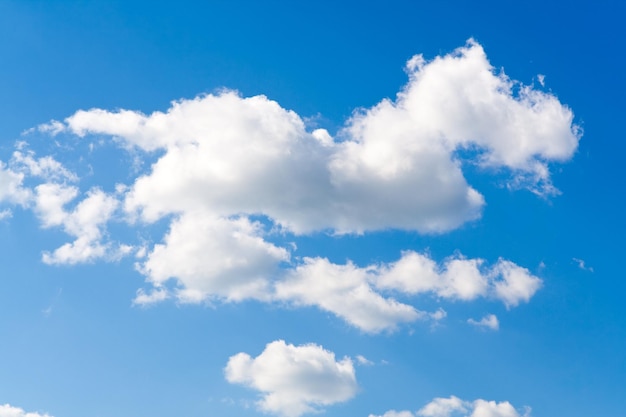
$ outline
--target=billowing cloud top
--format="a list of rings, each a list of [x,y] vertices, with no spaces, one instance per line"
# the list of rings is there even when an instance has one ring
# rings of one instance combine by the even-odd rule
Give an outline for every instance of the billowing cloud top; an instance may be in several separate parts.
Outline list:
[[[268,344],[263,352],[254,359],[244,352],[231,357],[225,369],[226,378],[229,382],[246,385],[263,393],[258,405],[261,410],[289,417],[297,417],[308,412],[315,412],[319,407],[345,401],[353,397],[356,393],[357,387],[354,367],[351,359],[347,358],[337,361],[334,354],[315,344],[295,346],[279,340]]]

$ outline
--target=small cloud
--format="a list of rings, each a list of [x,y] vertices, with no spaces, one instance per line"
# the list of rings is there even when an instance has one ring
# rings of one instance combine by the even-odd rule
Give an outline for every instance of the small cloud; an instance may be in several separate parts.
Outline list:
[[[440,308],[438,310],[432,313],[429,313],[430,318],[436,322],[445,318],[446,316],[447,318],[447,313],[444,309]]]
[[[477,321],[471,318],[467,320],[468,323],[474,326],[495,331],[499,330],[499,321],[494,314],[490,314],[485,316],[479,321]]]
[[[50,316],[52,313],[56,304],[62,293],[62,288],[59,288],[53,297],[48,306],[42,310],[42,313],[46,318]],[[0,414],[0,417],[2,417],[2,414]]]
[[[0,220],[2,220],[7,219],[12,217],[12,211],[9,209],[5,209],[0,211]]]
[[[593,267],[590,267],[586,265],[584,260],[577,258],[572,258],[574,262],[576,262],[577,263],[579,268],[585,271],[591,272],[595,272],[594,271]]]
[[[337,361],[334,353],[314,344],[295,346],[280,340],[268,343],[263,353],[254,358],[243,352],[230,357],[225,370],[226,380],[231,383],[244,385],[258,391],[261,397],[256,403],[257,408],[264,412],[284,417],[299,417],[306,413],[318,413],[322,411],[322,407],[346,401],[354,397],[357,392],[356,378],[352,360],[347,357]]]
[[[135,298],[133,301],[133,305],[136,305],[144,307],[167,299],[171,296],[166,289],[162,287],[160,287],[147,292],[142,289],[139,289]]]
[[[537,77],[538,82],[539,82],[542,87],[545,87],[545,75],[541,74],[538,74]]]
[[[362,355],[357,355],[355,358],[358,364],[361,365],[366,366],[370,366],[374,364],[374,363]]]
[[[63,123],[56,120],[52,120],[48,123],[38,125],[36,130],[42,133],[46,133],[52,135],[50,136],[55,136],[60,133],[66,130],[66,126]],[[33,129],[30,129],[26,131],[25,130],[24,134],[32,133]]]

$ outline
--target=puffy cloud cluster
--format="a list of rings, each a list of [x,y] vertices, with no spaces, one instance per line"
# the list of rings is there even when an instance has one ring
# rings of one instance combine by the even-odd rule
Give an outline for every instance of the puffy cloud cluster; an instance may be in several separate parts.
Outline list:
[[[287,278],[276,283],[276,298],[300,305],[315,306],[333,313],[366,332],[376,332],[395,328],[399,323],[415,321],[420,318],[439,318],[436,313],[427,314],[382,294],[392,292],[406,296],[429,293],[440,298],[467,301],[482,297],[486,297],[500,300],[508,306],[514,306],[529,299],[541,287],[541,280],[510,261],[500,260],[490,268],[484,268],[484,260],[453,257],[439,265],[426,255],[408,251],[397,262],[359,267],[351,263],[340,265],[334,264],[323,258],[306,258],[304,262],[289,272]]]
[[[499,260],[489,268],[482,259],[467,259],[460,256],[452,257],[439,264],[426,255],[411,251],[404,252],[398,261],[359,267],[352,263],[336,264],[325,258],[306,258],[299,264],[278,270],[278,263],[288,259],[287,252],[262,240],[253,224],[240,218],[223,224],[218,220],[196,218],[181,226],[193,229],[197,236],[174,246],[180,250],[175,251],[166,245],[158,245],[144,265],[151,269],[143,273],[156,277],[149,292],[140,291],[135,303],[143,304],[160,301],[173,295],[181,302],[197,302],[215,300],[237,301],[249,298],[270,302],[280,302],[296,306],[311,306],[332,313],[358,329],[370,333],[393,330],[400,324],[423,320],[439,320],[447,316],[443,310],[431,313],[421,311],[410,305],[396,300],[393,296],[413,297],[424,293],[441,299],[469,301],[482,297],[502,301],[508,308],[528,301],[541,286],[542,281],[527,270],[509,261]],[[171,277],[178,277],[174,288],[165,284]],[[183,237],[171,233],[166,238],[166,242]],[[221,239],[229,244],[216,246],[214,239]],[[207,253],[215,254],[215,259],[207,257]]]
[[[424,255],[408,251],[395,263],[359,267],[349,263],[339,266],[317,256],[293,263],[292,251],[269,241],[267,227],[296,236],[317,232],[337,234],[397,229],[440,234],[480,217],[485,200],[468,182],[463,171],[466,164],[477,164],[488,171],[508,171],[510,184],[545,194],[556,192],[550,180],[550,163],[566,161],[575,153],[580,135],[571,111],[554,96],[509,79],[502,71],[494,71],[482,47],[471,39],[464,47],[428,62],[418,55],[407,63],[408,82],[394,100],[385,99],[371,108],[357,110],[334,138],[324,129],[309,131],[300,116],[263,96],[244,98],[229,90],[176,102],[167,110],[149,114],[128,110],[80,110],[63,121],[54,121],[37,129],[45,134],[105,135],[136,156],[156,159],[148,170],[111,194],[93,186],[81,198],[76,176],[51,157],[38,158],[21,144],[8,165],[0,164],[0,201],[32,207],[44,227],[59,227],[74,239],[42,257],[46,263],[67,264],[120,257],[134,248],[112,243],[106,225],[118,215],[131,224],[152,224],[164,219],[170,226],[162,241],[138,252],[137,269],[144,274],[150,288],[139,290],[135,302],[142,305],[170,298],[183,302],[258,300],[318,307],[367,332],[379,332],[422,318],[441,319],[446,312],[425,313],[392,297],[430,294],[442,299],[470,301],[482,297],[501,300],[508,308],[529,300],[541,285],[541,280],[511,261],[501,260],[488,268],[481,259],[450,258],[441,265]],[[32,188],[23,186],[25,177],[44,179]],[[0,217],[11,216],[5,209]]]
[[[436,398],[421,409],[415,413],[408,411],[399,411],[391,410],[382,415],[377,416],[372,414],[368,417],[530,417],[530,407],[525,407],[523,415],[507,401],[499,402],[480,399],[473,401],[464,401],[455,396],[447,398]]]
[[[27,412],[20,408],[12,406],[8,404],[3,404],[5,405],[0,405],[0,417],[52,417],[48,414],[42,414],[34,412]]]
[[[64,206],[78,195],[78,189],[73,186],[69,186],[52,183],[46,183],[36,186],[35,191],[35,209],[44,227],[60,226],[68,234],[76,238],[73,242],[65,244],[50,253],[44,251],[43,262],[51,264],[71,264],[87,262],[104,257],[111,251],[110,245],[102,243],[103,229],[117,208],[119,202],[115,197],[108,195],[101,190],[96,188],[89,190],[85,198],[77,204],[71,212],[66,211]],[[127,248],[123,246],[117,249],[123,253]]]
[[[357,391],[357,385],[354,367],[351,359],[347,357],[337,361],[334,353],[314,344],[295,346],[280,340],[267,344],[263,352],[254,359],[246,353],[239,353],[229,358],[224,374],[228,382],[245,385],[261,393],[261,399],[256,403],[261,410],[287,417],[297,417],[305,413],[320,411],[320,407],[346,401],[354,397]]]
[[[308,132],[301,117],[263,96],[244,98],[228,91],[173,103],[169,110],[148,115],[127,110],[112,112],[100,109],[77,112],[65,120],[64,130],[78,135],[101,134],[114,136],[124,145],[148,151],[160,150],[165,152],[152,167],[151,172],[137,179],[126,197],[125,208],[140,215],[145,221],[153,221],[165,215],[204,210],[223,217],[239,214],[263,214],[291,232],[300,233],[329,229],[339,233],[360,232],[392,228],[443,233],[479,216],[485,200],[465,179],[457,152],[470,149],[475,155],[475,162],[490,168],[505,168],[513,172],[513,182],[523,182],[538,193],[552,191],[548,163],[570,159],[576,149],[579,137],[578,128],[572,123],[573,113],[552,95],[512,81],[502,72],[496,74],[480,45],[471,41],[453,53],[428,62],[418,55],[408,62],[409,82],[394,101],[384,100],[372,108],[356,112],[335,140],[324,130]]]

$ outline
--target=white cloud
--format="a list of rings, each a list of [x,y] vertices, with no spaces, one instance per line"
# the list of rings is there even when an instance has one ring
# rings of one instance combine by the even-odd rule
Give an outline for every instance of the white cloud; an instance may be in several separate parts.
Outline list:
[[[396,228],[429,232],[444,232],[479,217],[484,204],[483,197],[466,182],[457,150],[475,149],[479,165],[490,168],[508,168],[513,174],[513,182],[526,185],[538,192],[552,190],[548,163],[570,159],[577,147],[579,134],[572,122],[572,112],[551,95],[511,81],[501,72],[496,74],[480,45],[471,40],[466,46],[428,63],[417,56],[408,63],[409,82],[394,101],[384,100],[373,108],[356,112],[340,134],[342,141],[336,141],[324,129],[308,133],[301,117],[263,96],[242,98],[231,91],[175,102],[167,112],[155,112],[149,115],[127,110],[112,112],[100,109],[77,112],[65,120],[65,129],[77,135],[104,134],[113,136],[125,146],[133,146],[147,151],[162,150],[166,151],[148,174],[137,179],[126,199],[126,210],[140,213],[145,220],[152,221],[169,214],[197,210],[207,210],[220,216],[262,213],[292,232],[299,233],[330,229],[340,233]]]
[[[478,399],[472,402],[460,400],[458,397],[452,396],[448,398],[436,398],[416,413],[422,417],[450,417],[454,416],[473,417],[522,417],[514,407],[507,401],[500,402]],[[529,416],[529,410],[527,407],[524,416]]]
[[[369,417],[414,417],[413,413],[409,411],[402,411],[390,410],[381,415],[376,415],[370,414]]]
[[[11,161],[11,165],[30,176],[43,178],[49,182],[63,180],[74,182],[78,180],[77,176],[66,168],[51,156],[47,156],[36,158],[34,151],[30,150],[23,152],[18,150],[14,152]]]
[[[440,265],[424,255],[407,251],[397,263],[359,267],[349,263],[340,266],[318,257],[306,258],[302,263],[281,268],[292,257],[289,251],[266,240],[267,236],[254,216],[262,216],[275,230],[298,235],[322,231],[335,234],[397,229],[440,234],[480,217],[485,200],[466,180],[463,170],[468,163],[483,167],[485,173],[509,172],[511,186],[524,186],[542,195],[556,191],[550,180],[550,163],[568,161],[577,149],[580,135],[571,111],[552,95],[518,83],[491,66],[482,47],[471,39],[464,47],[428,62],[418,55],[407,63],[408,82],[393,101],[386,99],[369,109],[358,109],[335,137],[323,129],[309,131],[302,117],[263,96],[244,98],[229,90],[172,103],[169,109],[148,114],[132,111],[80,110],[61,123],[54,121],[38,129],[53,135],[62,131],[80,136],[108,135],[123,148],[157,159],[150,169],[127,186],[117,186],[117,194],[130,221],[140,220],[149,224],[165,218],[170,228],[162,242],[153,246],[137,264],[151,288],[138,291],[135,304],[148,304],[171,298],[185,303],[212,300],[238,301],[250,298],[318,307],[367,332],[380,332],[420,318],[441,319],[444,313],[424,313],[385,294],[406,296],[428,293],[443,299],[468,301],[483,297],[501,300],[508,308],[529,300],[541,286],[541,280],[513,263],[502,259],[489,268],[482,259],[449,258]],[[121,203],[114,197],[94,188],[73,212],[64,208],[78,196],[78,187],[48,183],[36,187],[35,207],[45,227],[60,226],[76,240],[44,255],[46,263],[80,263],[122,252],[107,241],[106,226]],[[32,175],[72,181],[72,174],[52,159],[38,158],[20,148],[13,157]],[[22,174],[0,170],[18,190]]]
[[[11,218],[13,213],[12,212],[10,209],[2,209],[4,210],[0,210],[0,221],[6,219]]]
[[[541,279],[530,274],[528,270],[506,260],[500,259],[490,268],[484,266],[484,259],[466,259],[459,255],[449,258],[439,265],[428,256],[411,251],[405,251],[399,261],[378,267],[378,277],[375,282],[377,287],[383,289],[395,290],[408,294],[432,293],[443,298],[463,300],[467,301],[482,297],[496,298],[509,307],[516,306],[522,301],[527,302],[542,285]]]
[[[455,396],[452,396],[448,398],[435,398],[416,413],[420,416],[427,417],[448,417],[452,415],[452,413],[459,412],[466,412],[469,404]]]
[[[391,295],[409,297],[421,294],[429,294],[443,299],[469,301],[479,298],[496,299],[511,307],[528,300],[540,288],[541,280],[510,261],[500,260],[491,267],[487,267],[482,259],[466,259],[459,255],[446,259],[440,266],[426,255],[407,250],[397,262],[360,267],[350,262],[336,265],[325,258],[304,258],[301,263],[284,267],[279,271],[279,263],[289,261],[290,252],[262,240],[262,227],[243,218],[226,220],[196,213],[183,216],[174,222],[163,244],[156,245],[138,269],[146,275],[151,288],[139,291],[134,303],[142,305],[163,301],[173,296],[179,301],[195,303],[213,300],[232,301],[255,299],[267,302],[281,302],[294,306],[312,306],[331,313],[364,332],[373,333],[395,330],[401,324],[424,320],[440,321],[448,315],[443,309],[428,313],[395,299]],[[176,287],[171,291],[166,284],[172,279]]]
[[[497,317],[493,313],[488,315],[484,316],[481,320],[477,321],[471,318],[467,320],[468,323],[475,326],[496,331],[499,329],[499,322]]]
[[[267,299],[269,295],[269,278],[277,272],[279,263],[289,259],[289,252],[262,239],[262,226],[245,218],[227,219],[212,216],[203,212],[183,214],[171,224],[171,229],[164,239],[164,243],[155,245],[140,269],[148,278],[149,282],[159,290],[150,297],[142,292],[134,302],[142,304],[165,299],[163,285],[172,278],[177,282],[176,297],[181,302],[199,302],[213,298],[234,301],[250,298]]]
[[[0,160],[0,203],[7,202],[13,204],[18,204],[24,206],[27,204],[31,196],[29,190],[23,187],[24,175],[23,173],[13,171],[4,163]]]
[[[45,228],[59,226],[68,234],[76,238],[73,242],[65,244],[50,253],[45,251],[42,258],[45,263],[52,264],[72,264],[92,261],[106,256],[113,257],[123,255],[127,250],[127,246],[112,247],[111,244],[103,243],[103,229],[119,205],[117,199],[96,188],[91,189],[83,200],[79,202],[72,211],[66,211],[64,207],[78,196],[78,188],[54,183],[44,183],[35,187],[35,210]]]
[[[541,86],[544,87],[545,87],[545,75],[541,74],[537,74],[537,79]]]
[[[576,262],[579,268],[582,270],[590,272],[594,272],[594,271],[593,267],[591,267],[587,266],[584,260],[577,258],[572,258],[574,262]]]
[[[27,412],[20,408],[12,406],[8,404],[3,404],[5,405],[0,405],[0,417],[52,417],[48,414],[42,414],[35,412]]]
[[[386,330],[393,330],[399,323],[415,321],[424,315],[413,307],[390,298],[385,298],[374,290],[369,282],[375,272],[374,268],[360,268],[351,263],[340,265],[334,264],[323,258],[305,258],[304,263],[289,272],[287,278],[276,283],[276,298],[301,306],[315,306],[335,314],[354,326],[364,331],[374,333]]]
[[[537,277],[533,276],[528,270],[509,261],[500,259],[491,272],[492,275],[500,278],[494,282],[494,292],[496,297],[504,302],[508,308],[516,306],[522,301],[527,302],[536,292],[542,285],[542,281]]]
[[[260,392],[261,398],[256,404],[262,411],[287,417],[297,417],[303,414],[320,411],[320,407],[346,401],[354,397],[357,391],[357,385],[354,367],[351,359],[346,357],[339,361],[335,360],[335,354],[315,344],[295,346],[280,340],[267,344],[264,351],[254,359],[246,353],[239,353],[229,358],[225,371],[227,382],[245,385]]]
[[[369,417],[530,417],[530,408],[525,406],[524,414],[520,414],[508,401],[499,402],[480,399],[471,402],[462,400],[454,395],[447,398],[436,398],[434,399],[414,414],[409,411],[398,412],[393,410],[389,411],[381,416],[370,415]]]
[[[507,401],[501,402],[489,401],[478,399],[473,402],[473,411],[470,417],[521,417],[517,410]],[[530,411],[528,408],[524,415],[528,416]]]
[[[358,364],[364,366],[370,366],[374,364],[371,360],[367,359],[365,356],[361,355],[357,355],[355,358]]]

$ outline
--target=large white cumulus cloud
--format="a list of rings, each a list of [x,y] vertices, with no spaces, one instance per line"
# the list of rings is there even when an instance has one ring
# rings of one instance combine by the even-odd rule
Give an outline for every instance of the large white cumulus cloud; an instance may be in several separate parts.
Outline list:
[[[479,164],[492,168],[506,168],[512,172],[514,181],[524,178],[527,185],[538,192],[552,190],[548,162],[568,160],[576,150],[579,139],[572,112],[551,95],[522,85],[514,95],[516,84],[502,73],[496,74],[480,45],[471,40],[465,47],[427,63],[420,57],[412,58],[407,67],[410,79],[395,101],[384,100],[374,107],[357,112],[340,134],[342,141],[333,140],[325,131],[308,132],[300,116],[263,96],[241,98],[232,91],[175,102],[167,112],[156,112],[149,115],[126,110],[111,112],[99,109],[78,112],[66,120],[65,129],[78,135],[95,134],[113,135],[126,145],[149,151],[166,151],[147,174],[137,179],[126,199],[126,210],[140,213],[144,220],[153,221],[164,215],[202,209],[225,217],[234,213],[263,214],[296,234],[328,229],[343,233],[394,228],[431,232],[444,232],[478,217],[484,204],[483,197],[467,183],[462,171],[462,162],[454,156],[461,149],[475,150]]]
[[[287,417],[297,417],[305,413],[319,412],[319,407],[347,401],[356,395],[357,387],[355,372],[352,360],[347,357],[337,361],[334,353],[314,344],[295,346],[280,340],[268,343],[261,355],[253,358],[246,353],[239,353],[229,358],[224,374],[229,382],[245,385],[260,392],[262,398],[256,403],[261,410]]]

